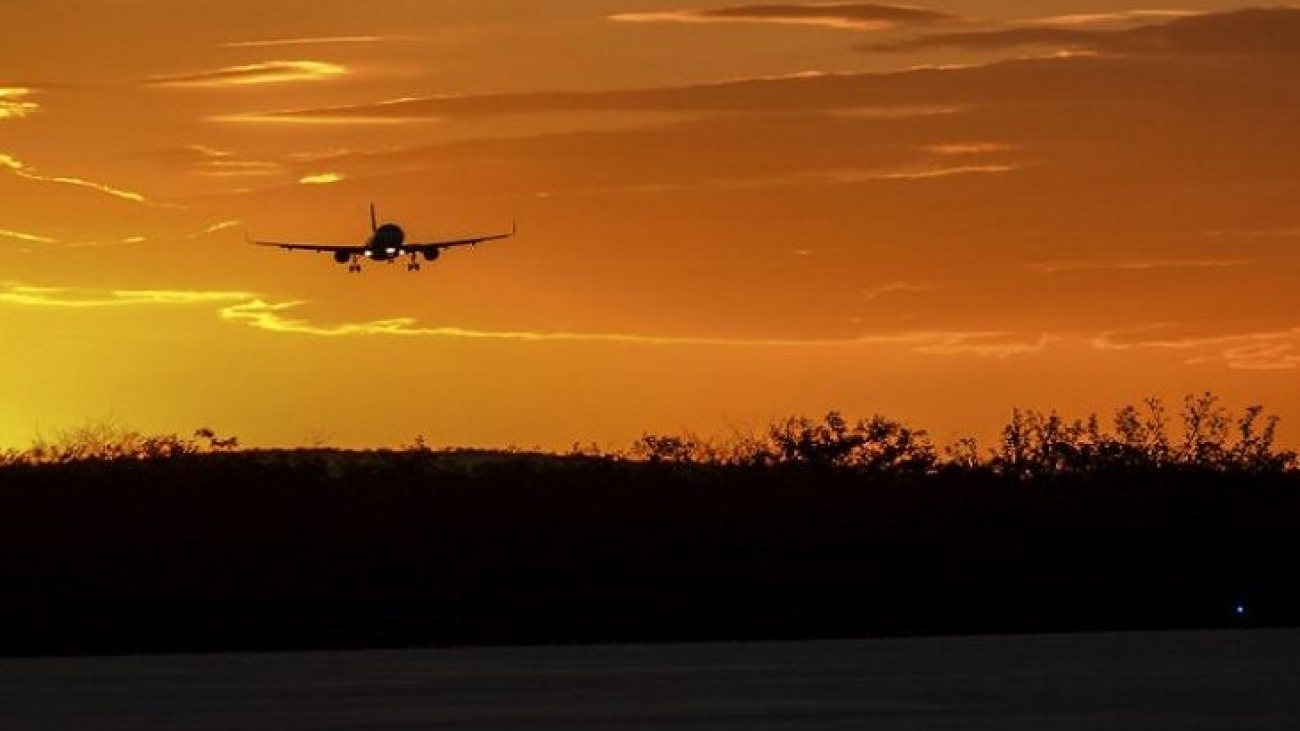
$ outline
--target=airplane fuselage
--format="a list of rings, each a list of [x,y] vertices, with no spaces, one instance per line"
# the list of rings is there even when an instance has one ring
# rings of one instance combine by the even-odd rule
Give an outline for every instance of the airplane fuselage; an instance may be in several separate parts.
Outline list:
[[[389,261],[397,258],[403,254],[403,245],[405,241],[404,231],[397,224],[387,223],[376,228],[367,244],[364,255],[369,259],[379,261]]]

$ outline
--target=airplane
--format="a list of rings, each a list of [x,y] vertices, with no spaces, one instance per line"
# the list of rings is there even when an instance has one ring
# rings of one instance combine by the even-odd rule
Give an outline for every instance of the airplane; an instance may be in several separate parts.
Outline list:
[[[359,246],[332,245],[253,240],[246,238],[250,244],[287,249],[331,253],[335,261],[341,264],[349,264],[349,272],[361,272],[361,260],[386,261],[390,263],[403,256],[409,256],[407,271],[420,271],[419,256],[431,262],[438,258],[442,250],[462,246],[475,246],[479,243],[513,237],[517,232],[517,227],[513,224],[510,232],[423,243],[407,243],[405,233],[401,227],[393,223],[377,224],[375,205],[370,203],[372,234],[367,243]]]

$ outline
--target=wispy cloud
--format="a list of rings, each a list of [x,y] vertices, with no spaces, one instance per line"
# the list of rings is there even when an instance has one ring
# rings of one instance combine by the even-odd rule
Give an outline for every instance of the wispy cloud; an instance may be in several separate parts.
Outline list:
[[[248,123],[406,123],[516,115],[585,112],[656,112],[680,115],[830,113],[848,117],[883,120],[959,114],[983,104],[1029,99],[1066,97],[1091,90],[1075,91],[1077,75],[1095,76],[1106,69],[1083,68],[1084,59],[1053,57],[941,68],[929,67],[884,73],[807,73],[667,87],[619,89],[595,92],[546,92],[414,97],[348,105],[262,111],[210,117],[210,121]],[[1057,72],[1061,83],[1044,90],[1044,78],[1036,78],[1033,86],[1020,87],[1024,77],[1033,74],[1046,78]]]
[[[1300,326],[1296,327],[1212,335],[1178,334],[1179,326],[1175,323],[1154,323],[1134,328],[1103,332],[1092,338],[1091,343],[1095,349],[1116,351],[1137,350],[1161,350],[1188,353],[1183,362],[1190,365],[1209,364],[1220,364],[1232,369],[1253,370],[1282,370],[1300,368]]]
[[[816,26],[857,31],[868,30],[879,30],[905,24],[922,25],[954,20],[954,16],[918,7],[870,3],[808,4],[752,4],[700,10],[681,10],[614,14],[609,19],[618,22],[647,23],[754,23]]]
[[[210,225],[203,229],[200,235],[208,235],[232,228],[240,226],[243,222],[239,220],[225,220]]]
[[[354,336],[389,336],[445,338],[536,343],[558,342],[603,343],[633,345],[744,348],[832,348],[878,346],[902,346],[916,352],[938,355],[972,355],[984,357],[1003,357],[1041,352],[1052,340],[1051,336],[1039,335],[1024,341],[1011,333],[995,331],[954,332],[938,331],[914,331],[841,338],[743,338],[696,336],[669,336],[604,332],[506,330],[482,330],[452,326],[430,327],[420,325],[414,318],[396,318],[354,323],[323,325],[293,317],[287,313],[305,304],[301,302],[270,303],[256,298],[221,308],[221,318],[276,332],[329,337]]]
[[[1080,13],[1049,16],[1019,20],[1016,24],[1035,26],[1088,27],[1122,25],[1154,20],[1169,20],[1205,14],[1201,11],[1169,9],[1135,9],[1135,10],[1100,13]]]
[[[958,176],[1000,174],[1016,171],[1017,167],[1009,164],[966,165],[951,166],[924,163],[915,165],[885,169],[853,169],[809,170],[777,177],[733,180],[709,181],[705,186],[720,189],[745,189],[771,187],[823,185],[847,185],[894,181],[923,181]]]
[[[584,331],[487,330],[452,326],[428,327],[409,317],[328,324],[320,324],[291,314],[307,303],[300,301],[272,302],[255,293],[235,290],[211,290],[133,289],[99,290],[36,286],[15,282],[0,283],[0,304],[70,309],[117,308],[137,306],[170,306],[219,305],[217,312],[221,320],[271,332],[318,337],[380,337],[429,338],[530,343],[605,343],[622,345],[784,349],[803,348],[900,347],[919,353],[948,356],[1003,357],[1039,353],[1054,339],[1044,333],[1025,337],[1003,331],[911,331],[838,338],[753,338],[698,336],[681,336]]]
[[[927,145],[923,147],[925,151],[945,156],[978,155],[1009,151],[1015,149],[1014,145],[995,142],[956,142]]]
[[[217,69],[181,74],[158,76],[145,80],[147,85],[163,87],[190,88],[215,88],[324,80],[348,73],[346,68],[336,64],[311,60],[280,60],[251,64],[225,67]]]
[[[243,225],[243,221],[239,220],[231,219],[217,222],[211,224],[199,231],[187,234],[185,238],[191,241],[199,240],[230,229]]]
[[[1036,354],[1044,351],[1058,339],[1050,334],[1043,333],[1033,340],[1025,341],[1007,340],[1004,333],[991,333],[983,336],[959,335],[954,337],[942,338],[937,342],[916,347],[917,352],[938,355],[972,355],[981,357],[996,358]]]
[[[316,109],[286,109],[277,111],[215,115],[205,118],[210,122],[240,124],[319,125],[394,125],[435,122],[443,120],[442,116],[414,114],[392,114],[384,107],[406,103],[412,100],[405,99],[392,102],[380,102],[370,105],[360,105],[353,107],[336,107]],[[373,109],[373,113],[365,113],[364,109]]]
[[[298,182],[305,185],[325,185],[337,183],[346,179],[345,175],[333,172],[326,172],[322,173],[315,173],[302,176]]]
[[[50,237],[19,231],[4,229],[0,229],[0,238],[7,238],[30,243],[58,243],[57,239]]]
[[[1008,164],[949,166],[922,164],[886,169],[812,169],[777,175],[742,178],[709,178],[688,182],[632,183],[628,184],[570,188],[566,193],[583,195],[616,193],[637,194],[658,194],[672,191],[701,190],[735,191],[771,188],[855,185],[894,182],[920,182],[959,176],[1006,174],[1018,170],[1017,166]]]
[[[1176,12],[1151,15],[1128,14],[1129,19],[1163,19],[1169,22],[1118,28],[1097,28],[1098,23],[1115,21],[1119,16],[1111,15],[1056,16],[990,30],[947,32],[922,35],[908,40],[863,46],[864,50],[881,51],[914,50],[941,47],[954,47],[978,50],[993,50],[1027,46],[1050,46],[1087,49],[1107,53],[1136,55],[1155,54],[1300,54],[1300,9],[1278,7],[1245,9],[1231,12],[1210,14]]]
[[[1202,236],[1218,238],[1270,239],[1285,238],[1300,238],[1300,226],[1294,227],[1262,229],[1209,230],[1202,232]]]
[[[1007,173],[1016,170],[1015,166],[1007,164],[991,164],[987,165],[936,166],[882,173],[873,176],[868,179],[891,180],[922,180],[962,175]]]
[[[230,150],[199,144],[189,144],[152,149],[135,153],[131,156],[159,166],[169,173],[184,172],[198,176],[218,178],[261,177],[287,174],[284,165],[270,160],[246,158]]]
[[[284,174],[284,168],[278,163],[268,161],[248,160],[213,160],[197,164],[193,169],[196,174],[208,177],[260,177]]]
[[[896,281],[870,288],[862,291],[863,298],[868,301],[874,301],[883,297],[901,294],[919,294],[932,292],[943,289],[945,285],[937,282],[915,281]]]
[[[259,48],[312,45],[370,44],[376,43],[410,41],[421,40],[416,36],[394,35],[350,35],[343,36],[300,37],[233,41],[220,44],[225,48]]]
[[[121,199],[137,203],[145,203],[146,199],[142,194],[118,188],[107,184],[74,177],[62,176],[49,176],[40,174],[34,169],[16,158],[0,152],[0,170],[5,170],[21,178],[41,182],[79,187],[94,190]]]
[[[1043,262],[1030,265],[1032,270],[1046,274],[1098,271],[1143,271],[1177,269],[1214,269],[1236,267],[1252,263],[1246,259],[1134,259],[1084,259]]]
[[[31,90],[24,87],[0,87],[0,120],[17,119],[28,116],[36,111],[40,106],[35,102],[30,100]]]
[[[235,302],[248,300],[254,296],[248,292],[232,291],[150,290],[107,290],[97,291],[72,288],[35,286],[12,282],[0,283],[0,303],[45,307],[78,309],[151,305],[187,305]]]

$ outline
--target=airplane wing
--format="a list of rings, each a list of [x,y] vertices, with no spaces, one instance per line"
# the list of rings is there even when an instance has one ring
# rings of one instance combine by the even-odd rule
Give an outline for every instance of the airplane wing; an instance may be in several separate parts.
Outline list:
[[[291,250],[301,250],[332,253],[344,252],[362,254],[365,250],[365,246],[329,245],[321,244],[266,241],[246,239],[251,244],[262,246],[274,247]]]
[[[458,239],[418,243],[408,243],[404,245],[404,249],[422,252],[439,250],[462,246],[474,246],[483,242],[503,239],[513,237],[517,232],[517,226],[513,224],[510,232]]]

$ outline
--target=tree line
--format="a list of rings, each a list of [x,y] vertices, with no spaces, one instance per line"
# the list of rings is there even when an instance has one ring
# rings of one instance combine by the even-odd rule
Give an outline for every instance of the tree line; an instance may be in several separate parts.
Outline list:
[[[913,474],[968,470],[1022,478],[1127,470],[1182,469],[1258,473],[1291,471],[1300,468],[1296,452],[1277,447],[1278,417],[1253,404],[1239,414],[1232,413],[1214,393],[1186,395],[1176,418],[1161,399],[1154,397],[1117,409],[1106,426],[1095,412],[1085,418],[1067,419],[1056,412],[1014,408],[995,445],[983,450],[973,438],[963,438],[939,448],[924,430],[878,415],[851,422],[836,410],[819,420],[793,416],[772,424],[759,437],[743,436],[720,442],[689,433],[678,435],[644,434],[633,447],[631,457],[657,463],[769,466],[788,464],[841,468],[871,474]]]
[[[850,420],[836,410],[819,419],[793,415],[776,421],[757,434],[735,434],[727,438],[705,437],[690,431],[675,434],[645,433],[626,450],[575,447],[573,454],[654,464],[752,468],[790,466],[835,469],[867,474],[909,475],[970,471],[1025,479],[1126,470],[1200,470],[1251,473],[1281,473],[1300,469],[1297,452],[1277,446],[1279,417],[1254,404],[1235,414],[1212,392],[1185,395],[1176,414],[1157,396],[1118,409],[1105,421],[1095,412],[1084,418],[1067,419],[1055,410],[1014,409],[992,447],[982,447],[974,438],[964,437],[943,446],[936,445],[927,431],[881,415]],[[239,451],[238,437],[224,437],[204,426],[188,437],[173,433],[147,435],[107,418],[34,440],[28,449],[0,452],[0,466],[54,464],[88,461],[147,460]],[[419,436],[401,452],[433,452],[423,437]]]

